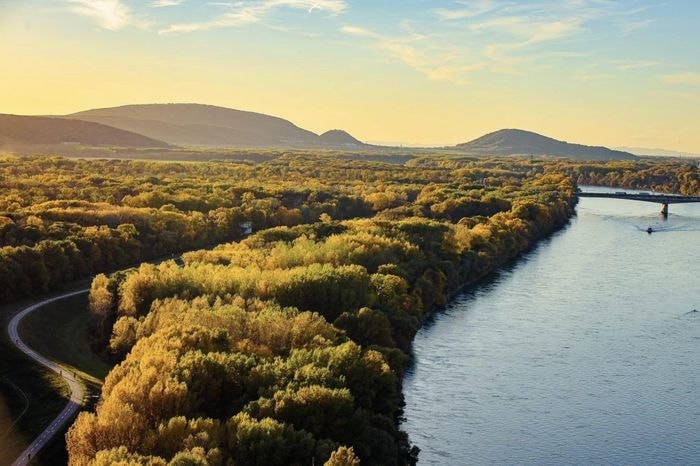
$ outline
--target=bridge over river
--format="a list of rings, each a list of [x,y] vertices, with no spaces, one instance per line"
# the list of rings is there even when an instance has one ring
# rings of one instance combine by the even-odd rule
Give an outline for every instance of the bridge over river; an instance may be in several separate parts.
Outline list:
[[[580,191],[575,194],[579,197],[606,198],[623,199],[650,202],[662,204],[661,212],[665,217],[668,216],[668,204],[691,203],[696,203],[700,202],[700,197],[665,194],[639,193],[628,193],[624,191],[610,192],[586,192]]]

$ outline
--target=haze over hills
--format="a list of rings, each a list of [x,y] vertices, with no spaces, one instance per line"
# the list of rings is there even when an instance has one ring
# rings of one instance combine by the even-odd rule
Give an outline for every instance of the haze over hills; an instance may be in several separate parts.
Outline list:
[[[88,110],[69,115],[67,117],[100,123],[122,129],[135,132],[176,145],[214,147],[279,147],[332,148],[353,145],[363,148],[364,144],[343,131],[337,132],[331,131],[321,136],[299,127],[284,119],[264,114],[202,104],[181,104],[154,104],[134,105]]]
[[[138,134],[98,123],[72,119],[0,114],[0,147],[9,148],[44,145],[69,144],[77,144],[93,146],[150,147],[168,147],[167,143]]]
[[[600,146],[589,146],[561,141],[528,131],[516,129],[501,129],[466,143],[459,144],[455,147],[471,154],[480,155],[507,156],[519,155],[530,156],[548,156],[590,160],[619,159],[635,159],[634,155],[627,152],[619,151]]]
[[[700,154],[698,154],[687,152],[683,152],[675,150],[656,148],[632,147],[617,147],[614,149],[629,152],[635,155],[642,156],[651,156],[674,157],[680,157],[699,158]]]

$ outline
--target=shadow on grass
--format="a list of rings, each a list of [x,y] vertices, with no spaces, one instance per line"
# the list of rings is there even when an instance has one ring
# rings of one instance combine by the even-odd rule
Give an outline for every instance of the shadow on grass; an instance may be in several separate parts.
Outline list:
[[[0,417],[0,464],[9,464],[19,455],[26,445],[24,438],[15,430],[15,425],[26,413],[29,407],[28,399],[18,387],[5,379],[0,379]],[[12,412],[21,409],[19,413]]]

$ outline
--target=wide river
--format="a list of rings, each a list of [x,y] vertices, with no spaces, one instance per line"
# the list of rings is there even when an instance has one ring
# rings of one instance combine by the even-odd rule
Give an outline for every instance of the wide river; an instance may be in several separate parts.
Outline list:
[[[625,200],[582,198],[569,225],[493,278],[458,297],[426,323],[414,341],[415,362],[405,377],[406,417],[403,427],[420,450],[419,463],[427,465],[535,464],[539,465],[586,464],[646,465],[700,464],[700,204],[670,205],[668,221],[661,220],[658,204]],[[650,235],[645,231],[650,225],[656,231]],[[591,191],[605,188],[582,187]]]

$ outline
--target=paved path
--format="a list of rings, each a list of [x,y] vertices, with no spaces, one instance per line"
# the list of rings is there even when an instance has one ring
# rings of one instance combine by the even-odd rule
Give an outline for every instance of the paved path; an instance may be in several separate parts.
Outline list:
[[[87,293],[90,289],[84,289],[67,293],[39,302],[27,307],[13,317],[8,326],[8,332],[11,340],[19,350],[44,366],[60,374],[69,387],[71,394],[68,404],[41,434],[35,439],[11,466],[20,466],[28,464],[36,455],[66,423],[70,421],[81,406],[85,395],[85,388],[74,375],[57,364],[49,360],[33,350],[21,340],[18,331],[19,323],[26,315],[43,306],[52,302],[81,294]]]

